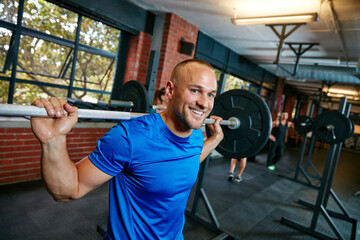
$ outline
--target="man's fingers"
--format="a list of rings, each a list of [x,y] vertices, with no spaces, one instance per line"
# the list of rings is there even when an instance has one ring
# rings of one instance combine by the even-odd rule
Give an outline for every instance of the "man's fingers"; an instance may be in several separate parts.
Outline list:
[[[44,104],[39,100],[35,100],[32,104],[32,105],[42,108],[44,107]]]
[[[48,100],[44,98],[41,98],[40,100],[43,105],[43,106],[46,110],[49,116],[55,116],[55,110],[51,102]]]
[[[65,112],[69,114],[69,116],[76,115],[77,115],[77,112],[78,108],[74,106],[69,105],[71,104],[65,103],[64,106],[64,110],[67,111]]]
[[[70,106],[71,107],[67,102],[67,100],[63,98],[60,98],[58,99],[61,105],[62,109],[61,113],[63,114],[61,115],[68,115],[68,112],[73,112],[70,110],[71,111],[67,111],[70,109],[66,109],[66,106]]]
[[[31,104],[38,107],[42,107],[45,108],[49,116],[61,117],[65,115],[67,115],[68,112],[73,112],[76,110],[73,110],[71,106],[68,104],[67,103],[66,99],[62,98],[51,97],[49,100],[45,98],[41,98],[40,100],[36,100]],[[64,109],[65,104],[66,105],[68,105],[68,109]]]
[[[60,99],[59,99],[55,97],[51,97],[49,100],[52,105],[55,112],[55,116],[58,117],[62,117],[63,115],[64,110],[62,105]]]
[[[210,118],[215,120],[215,123],[213,124],[220,124],[223,119],[220,117],[212,115],[211,117],[210,115]]]

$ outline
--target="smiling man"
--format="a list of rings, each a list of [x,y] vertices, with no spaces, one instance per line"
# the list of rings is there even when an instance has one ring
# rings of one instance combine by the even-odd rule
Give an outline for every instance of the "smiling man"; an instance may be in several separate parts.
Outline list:
[[[42,147],[42,175],[50,194],[58,201],[67,201],[80,198],[90,191],[110,180],[109,209],[108,228],[105,239],[183,239],[182,232],[184,224],[184,212],[191,189],[196,180],[200,162],[218,145],[223,138],[223,133],[220,125],[221,117],[211,116],[215,121],[215,125],[208,125],[213,134],[204,143],[202,132],[200,128],[204,120],[210,113],[213,107],[217,83],[215,75],[211,65],[201,60],[192,59],[180,63],[175,67],[165,90],[169,101],[166,111],[160,114],[156,113],[147,115],[128,121],[121,121],[100,139],[94,152],[75,165],[69,158],[66,146],[66,135],[77,121],[77,108],[71,106],[63,99],[54,98],[37,100],[33,104],[39,107],[45,107],[49,115],[57,118],[32,117],[31,123],[34,134],[40,140]],[[69,114],[65,117],[61,117],[64,111]]]

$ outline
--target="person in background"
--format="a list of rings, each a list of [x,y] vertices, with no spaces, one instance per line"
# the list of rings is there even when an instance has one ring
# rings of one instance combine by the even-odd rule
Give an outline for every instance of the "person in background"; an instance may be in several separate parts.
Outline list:
[[[239,168],[237,174],[234,179],[234,171],[236,167],[236,165],[239,160],[235,158],[232,158],[230,164],[230,168],[228,178],[229,181],[241,182],[242,180],[242,174],[246,166],[247,158],[241,158],[239,164]]]
[[[165,89],[164,87],[160,89],[155,91],[154,98],[152,106],[153,112],[159,113],[165,110],[166,110],[167,105],[168,103],[168,99],[165,93]]]
[[[293,127],[293,123],[289,121],[290,122],[287,121],[288,117],[288,113],[286,112],[282,112],[279,118],[272,122],[272,132],[269,137],[270,140],[269,147],[267,162],[267,168],[272,171],[276,169],[275,164],[280,161],[280,160],[283,155],[285,147],[285,135],[286,137],[288,127]]]

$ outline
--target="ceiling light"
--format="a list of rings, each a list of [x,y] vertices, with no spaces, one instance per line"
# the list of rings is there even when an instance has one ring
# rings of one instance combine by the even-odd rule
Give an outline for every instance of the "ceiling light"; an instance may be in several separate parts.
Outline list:
[[[356,95],[358,94],[356,90],[342,89],[335,88],[332,88],[328,89],[328,92],[334,94],[349,95]]]
[[[262,24],[287,24],[304,23],[312,21],[318,21],[318,14],[316,13],[310,13],[306,14],[287,15],[275,16],[254,17],[248,18],[232,18],[231,20],[233,24],[238,25]]]
[[[355,97],[351,95],[347,95],[334,93],[329,92],[328,94],[327,92],[327,96],[330,97],[337,97],[335,98],[347,97],[348,99],[352,99]]]

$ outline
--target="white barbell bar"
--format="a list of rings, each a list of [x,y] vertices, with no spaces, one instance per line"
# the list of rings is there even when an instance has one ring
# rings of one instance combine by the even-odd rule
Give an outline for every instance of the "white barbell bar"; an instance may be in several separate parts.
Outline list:
[[[142,116],[147,114],[143,113],[124,112],[118,111],[97,110],[87,109],[78,109],[78,118],[92,119],[123,120],[128,120]],[[0,104],[0,116],[15,116],[22,117],[26,116],[33,117],[49,117],[45,109],[46,108],[41,108],[34,106],[23,105],[7,104]],[[240,123],[239,119],[235,117],[232,117],[227,120],[223,120],[220,125],[225,125],[232,129],[236,129],[240,127]],[[216,120],[207,118],[204,122],[204,124],[214,124]]]

